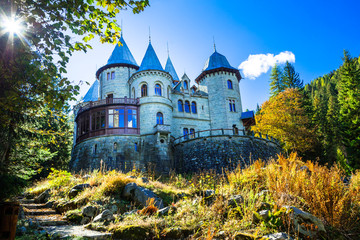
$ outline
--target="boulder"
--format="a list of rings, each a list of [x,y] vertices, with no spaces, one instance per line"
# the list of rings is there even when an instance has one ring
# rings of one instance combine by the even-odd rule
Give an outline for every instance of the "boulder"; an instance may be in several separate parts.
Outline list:
[[[96,214],[98,210],[98,208],[94,206],[89,205],[91,206],[87,206],[82,209],[82,215],[90,218],[93,218]]]
[[[243,203],[244,203],[244,198],[240,195],[235,195],[231,197],[230,197],[228,201],[228,205],[231,207],[236,207]]]
[[[72,189],[71,189],[68,194],[68,197],[71,199],[76,197],[81,191],[82,190]]]
[[[82,225],[83,225],[87,224],[91,222],[91,218],[89,217],[83,217],[80,223]]]
[[[136,185],[136,183],[128,183],[124,188],[122,195],[123,197],[128,198],[135,202],[144,206],[146,206],[147,203],[149,199],[154,198],[155,202],[155,206],[159,209],[164,208],[162,199],[158,197],[155,193],[150,190]]]
[[[102,212],[102,213],[98,215],[94,218],[93,222],[100,222],[111,221],[115,220],[115,218],[111,212],[112,211],[110,211],[106,209],[106,210]]]
[[[281,232],[282,233],[277,233],[265,235],[262,239],[271,240],[290,240],[294,239],[292,238],[285,233]]]
[[[79,184],[75,186],[72,188],[71,189],[71,190],[75,189],[73,190],[80,190],[81,191],[85,189],[85,188],[89,188],[90,186],[90,184],[86,184],[88,183],[84,184]]]
[[[257,223],[261,221],[267,221],[269,218],[270,214],[270,210],[262,210],[253,214],[253,220],[256,224]]]
[[[73,210],[77,208],[77,205],[74,200],[70,201],[61,202],[57,204],[55,204],[55,210],[60,213],[66,212],[70,210]]]
[[[46,190],[37,197],[34,200],[34,202],[39,204],[40,203],[46,203],[49,199],[51,197],[50,192],[52,190],[48,189]]]
[[[261,202],[259,208],[258,206],[257,211],[266,210],[270,210],[271,209],[271,205],[270,204],[265,202]]]
[[[303,235],[307,238],[311,238],[311,239],[315,238],[318,234],[322,232],[326,232],[324,225],[321,220],[309,213],[301,210],[295,207],[289,206],[284,206],[288,211],[291,210],[290,214],[291,218],[292,221],[295,227],[296,232],[298,232]]]
[[[83,218],[83,217],[80,210],[76,209],[77,210],[72,210],[67,212],[65,215],[66,220],[72,223],[79,224],[80,224]]]

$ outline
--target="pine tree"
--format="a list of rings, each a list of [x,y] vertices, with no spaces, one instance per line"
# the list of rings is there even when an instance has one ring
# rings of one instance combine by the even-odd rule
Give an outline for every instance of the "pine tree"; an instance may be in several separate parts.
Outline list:
[[[340,116],[342,139],[343,143],[346,149],[346,155],[351,165],[357,168],[360,168],[360,97],[360,65],[356,59],[352,58],[347,51],[344,51],[343,65],[341,66],[340,71],[339,92],[338,98],[340,109]]]
[[[272,69],[271,74],[270,80],[271,78],[270,87],[270,96],[273,97],[277,95],[277,94],[281,92],[285,89],[282,82],[282,73],[280,68],[276,63]]]
[[[287,61],[285,65],[284,69],[282,73],[281,80],[282,78],[282,84],[284,87],[285,88],[295,88],[302,89],[303,87],[303,81],[301,80],[300,79],[299,75],[295,70],[294,66]]]

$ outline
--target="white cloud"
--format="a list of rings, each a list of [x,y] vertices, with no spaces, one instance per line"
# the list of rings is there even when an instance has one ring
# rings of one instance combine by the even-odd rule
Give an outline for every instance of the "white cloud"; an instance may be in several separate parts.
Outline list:
[[[292,52],[288,51],[284,51],[276,55],[268,53],[269,54],[263,54],[249,55],[248,59],[241,63],[238,68],[242,70],[243,73],[245,78],[254,79],[258,77],[262,74],[265,73],[272,67],[276,64],[282,64],[286,62],[287,61],[294,63],[295,61],[295,56]]]

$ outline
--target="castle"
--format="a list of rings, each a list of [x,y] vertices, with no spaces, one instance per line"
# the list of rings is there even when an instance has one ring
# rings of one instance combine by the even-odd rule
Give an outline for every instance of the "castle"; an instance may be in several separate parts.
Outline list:
[[[268,149],[261,156],[269,157],[278,152],[278,145],[269,138],[256,138],[246,135],[248,127],[254,124],[254,112],[243,112],[242,107],[239,84],[242,77],[239,70],[231,66],[225,56],[215,51],[208,59],[200,75],[195,79],[196,85],[191,86],[189,77],[185,74],[179,79],[169,55],[164,69],[161,64],[150,41],[144,57],[139,67],[136,62],[122,35],[121,46],[116,45],[106,65],[98,69],[96,73],[96,80],[82,100],[74,109],[75,119],[74,142],[72,157],[70,165],[72,170],[91,169],[99,168],[102,163],[108,168],[128,171],[134,167],[141,170],[153,168],[158,172],[167,173],[172,169],[183,171],[195,170],[199,168],[212,168],[218,165],[228,164],[229,159],[234,162],[240,159],[247,159],[253,153],[253,149],[260,148],[255,144],[262,144],[261,149]]]

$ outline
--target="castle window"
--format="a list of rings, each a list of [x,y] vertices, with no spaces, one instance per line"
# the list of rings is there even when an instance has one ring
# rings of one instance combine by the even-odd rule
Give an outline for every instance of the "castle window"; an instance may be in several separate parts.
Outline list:
[[[196,102],[192,102],[191,107],[191,109],[192,113],[196,114],[197,112],[197,107]]]
[[[160,112],[158,112],[156,116],[156,118],[157,124],[162,125],[164,124],[163,118],[163,114]]]
[[[145,84],[144,83],[141,87],[141,97],[146,97],[147,95],[147,85]]]
[[[113,150],[116,151],[117,151],[117,150],[118,145],[116,141],[113,146]]]
[[[191,128],[190,131],[190,137],[191,139],[195,138],[195,129]]]
[[[132,95],[131,93],[133,99],[134,97],[135,99],[135,88],[133,86],[132,91]]]
[[[109,109],[108,112],[108,127],[111,128],[116,127],[114,128],[120,127],[124,127],[124,109]]]
[[[156,84],[155,87],[155,95],[161,96],[162,95],[161,92],[161,88],[160,84]]]
[[[231,80],[229,80],[227,81],[228,89],[233,89],[233,85]]]
[[[113,72],[115,71],[111,72],[111,78],[112,80],[115,79],[115,72]]]
[[[188,128],[184,128],[183,131],[184,139],[187,140],[189,139],[189,134],[188,136],[189,133]]]
[[[183,104],[182,100],[178,100],[178,110],[179,112],[183,112],[184,111]]]
[[[235,101],[235,100],[232,101],[233,107],[233,111],[236,112]]]
[[[230,113],[231,111],[232,113],[233,109],[232,100],[229,100]]]
[[[137,119],[136,110],[130,109],[128,109],[128,127],[131,128],[137,128]]]
[[[186,89],[188,89],[188,85],[187,81],[184,81],[184,89],[188,90]]]
[[[107,75],[107,80],[111,79],[110,78],[110,72],[108,72]]]
[[[195,94],[195,88],[191,88],[192,95],[193,94]]]
[[[189,101],[185,101],[185,112],[190,113],[190,102]]]
[[[105,128],[105,120],[106,114],[105,110],[104,110],[97,112],[93,114],[92,119],[92,130],[95,130]]]
[[[113,98],[113,94],[109,94],[108,93],[107,98]]]

